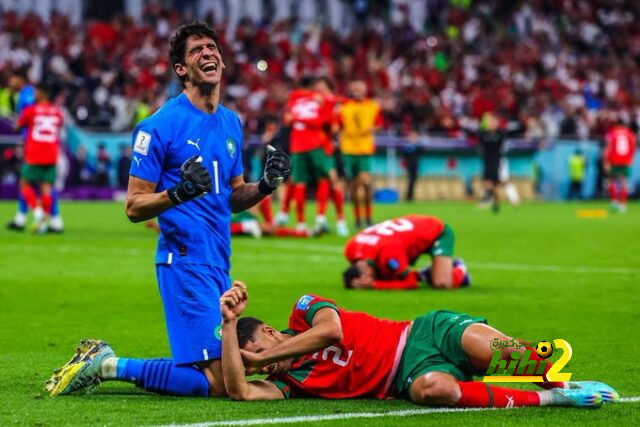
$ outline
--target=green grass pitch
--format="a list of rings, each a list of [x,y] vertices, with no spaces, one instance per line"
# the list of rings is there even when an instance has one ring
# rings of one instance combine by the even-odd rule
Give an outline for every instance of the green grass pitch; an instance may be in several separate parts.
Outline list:
[[[343,414],[419,409],[408,402],[363,400],[341,401],[301,400],[249,403],[207,399],[163,397],[146,393],[127,384],[104,383],[96,393],[49,399],[41,388],[53,369],[67,360],[81,337],[106,339],[120,355],[135,357],[165,357],[170,355],[154,270],[155,235],[143,225],[128,223],[121,203],[65,203],[62,207],[67,229],[63,235],[39,236],[0,230],[0,425],[158,425],[333,414],[338,418],[317,424],[374,425],[474,424],[587,423],[629,425],[640,423],[640,402],[628,402],[592,410],[536,408],[342,419]],[[404,204],[376,206],[375,217],[380,220],[408,213],[436,214],[452,225],[456,233],[456,253],[467,261],[473,280],[471,288],[447,292],[424,289],[408,292],[347,291],[341,287],[340,273],[345,267],[341,249],[345,240],[332,235],[317,239],[233,239],[232,276],[248,283],[251,295],[247,314],[260,317],[278,327],[285,327],[290,309],[300,294],[312,292],[334,299],[344,307],[395,319],[410,319],[436,308],[447,308],[487,317],[491,324],[509,334],[534,340],[564,338],[573,346],[573,357],[565,370],[573,373],[573,379],[603,380],[618,389],[623,398],[640,396],[637,368],[640,350],[640,245],[640,206],[633,204],[625,215],[613,214],[603,219],[578,219],[577,209],[608,208],[605,204],[552,204],[534,203],[515,209],[506,207],[498,216],[469,204]],[[9,220],[15,210],[15,203],[0,203],[0,217]]]

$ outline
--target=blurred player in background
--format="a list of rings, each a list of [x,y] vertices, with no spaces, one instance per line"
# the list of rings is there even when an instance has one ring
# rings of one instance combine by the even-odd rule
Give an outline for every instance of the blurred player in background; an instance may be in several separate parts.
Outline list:
[[[503,132],[500,128],[500,120],[493,112],[486,112],[482,117],[479,128],[478,137],[480,148],[482,153],[483,167],[483,177],[485,190],[485,194],[481,203],[485,206],[491,205],[492,209],[495,213],[499,212],[499,208],[500,166],[504,141],[505,137]]]
[[[34,86],[29,83],[26,72],[22,70],[18,70],[11,75],[9,79],[8,86],[13,93],[17,94],[16,105],[15,109],[18,119],[24,110],[36,102],[36,92]],[[27,220],[27,215],[29,207],[22,194],[22,190],[18,192],[18,210],[15,215],[13,220],[7,224],[7,229],[20,231],[24,230]],[[50,191],[50,195],[52,202],[49,222],[47,231],[56,232],[63,232],[63,226],[62,218],[59,212],[57,193],[56,189],[52,186]],[[44,215],[43,209],[38,205],[33,211],[34,219],[37,223],[41,222]],[[26,132],[23,132],[23,137],[26,137]]]
[[[35,103],[23,109],[17,122],[18,130],[26,130],[26,134],[24,146],[24,160],[21,171],[20,182],[20,194],[28,207],[33,213],[38,207],[38,195],[33,185],[37,186],[40,196],[40,203],[43,213],[39,218],[34,215],[34,230],[40,234],[48,232],[53,203],[52,196],[53,186],[56,179],[56,166],[58,159],[60,143],[60,135],[63,124],[63,113],[60,108],[50,103],[47,89],[42,85],[38,85],[35,91]]]
[[[342,155],[345,174],[348,181],[355,214],[356,228],[362,228],[362,213],[361,209],[363,206],[366,226],[372,225],[372,214],[373,188],[371,175],[373,158],[375,151],[375,140],[374,133],[379,122],[380,105],[374,100],[367,98],[367,84],[361,80],[354,80],[349,84],[350,98],[344,102],[340,108],[339,117],[340,129],[340,148]]]
[[[612,209],[621,212],[625,212],[628,193],[628,180],[635,153],[637,143],[635,134],[621,121],[610,129],[605,136],[605,140],[606,144],[604,158],[604,168],[609,177],[609,194],[611,201]]]
[[[452,228],[439,219],[431,216],[408,215],[400,218],[388,220],[370,227],[362,231],[348,241],[345,248],[345,255],[351,265],[343,274],[344,283],[347,288],[362,289],[414,289],[418,287],[418,280],[425,281],[435,288],[456,288],[470,285],[470,278],[464,263],[460,259],[452,260],[455,238]],[[420,256],[427,253],[432,257],[432,266],[419,272],[410,268]]]
[[[505,408],[523,406],[600,407],[603,401],[610,402],[619,400],[618,392],[605,384],[596,382],[556,382],[536,383],[547,390],[535,391],[501,387],[473,380],[473,376],[484,376],[494,356],[491,344],[496,339],[511,341],[510,337],[487,324],[487,319],[444,310],[432,311],[410,321],[393,321],[372,316],[367,313],[350,311],[337,306],[333,301],[312,294],[304,295],[296,302],[289,318],[288,328],[281,332],[253,317],[239,318],[248,303],[246,285],[235,281],[233,288],[224,294],[220,301],[223,320],[222,334],[223,346],[223,373],[229,397],[238,400],[273,400],[301,397],[311,397],[332,399],[367,398],[387,399],[400,397],[420,405]],[[552,365],[539,357],[532,347],[511,348],[501,353],[504,361],[525,357],[546,366],[546,374]],[[267,379],[247,381],[244,374],[269,373]]]
[[[242,128],[238,115],[220,104],[222,74],[224,67],[217,34],[202,21],[180,26],[170,39],[169,57],[172,67],[183,87],[182,93],[166,102],[162,108],[138,125],[133,134],[133,159],[127,193],[126,214],[131,221],[139,222],[158,217],[161,232],[155,257],[158,286],[163,303],[172,359],[140,359],[117,357],[105,342],[96,340],[82,341],[71,361],[55,372],[45,387],[52,396],[70,393],[106,380],[133,382],[146,390],[162,394],[205,397],[225,395],[220,363],[221,349],[220,337],[214,330],[221,322],[218,299],[230,286],[230,221],[232,212],[240,212],[254,205],[273,192],[288,175],[290,168],[289,158],[280,151],[269,149],[263,175],[258,183],[244,183],[241,153]]]
[[[301,78],[299,88],[291,92],[289,99],[285,108],[284,124],[291,127],[290,136],[290,149],[292,160],[292,173],[291,177],[296,205],[297,223],[296,228],[300,231],[306,230],[305,215],[305,207],[307,186],[316,183],[316,192],[317,212],[314,229],[323,229],[327,227],[326,210],[331,190],[329,175],[331,167],[324,151],[326,140],[325,127],[330,121],[329,113],[325,104],[325,97],[313,89],[313,81],[311,77],[305,76]],[[282,209],[286,208],[286,204],[282,203]],[[283,219],[282,215],[279,220]]]
[[[231,235],[249,235],[255,238],[259,238],[263,236],[292,237],[310,237],[311,235],[308,230],[300,230],[278,225],[274,221],[271,204],[270,197],[266,197],[257,205],[243,212],[234,214],[231,219]]]
[[[336,116],[336,111],[339,107],[340,99],[333,93],[332,84],[329,79],[325,77],[321,77],[316,80],[314,84],[314,89],[319,93],[324,96],[324,107],[326,111],[324,115],[327,121],[323,126],[324,134],[324,142],[323,147],[329,167],[329,176],[331,192],[331,199],[334,203],[336,211],[336,233],[340,236],[349,236],[349,230],[344,217],[344,194],[336,168],[335,155],[335,147],[333,139],[333,134]],[[326,222],[319,221],[318,228],[313,231],[315,235],[329,231]]]

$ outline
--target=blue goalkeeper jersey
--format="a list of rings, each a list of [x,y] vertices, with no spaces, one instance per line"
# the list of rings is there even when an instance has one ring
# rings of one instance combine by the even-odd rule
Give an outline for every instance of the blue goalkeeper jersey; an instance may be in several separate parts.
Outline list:
[[[208,169],[212,182],[212,191],[208,194],[169,209],[158,216],[160,231],[156,256],[156,264],[188,263],[193,264],[208,264],[229,271],[231,250],[230,245],[231,191],[230,180],[243,174],[241,152],[242,130],[240,120],[235,113],[219,104],[215,114],[208,114],[194,107],[183,93],[167,102],[162,108],[139,124],[133,133],[133,151],[130,174],[141,179],[157,184],[156,191],[160,192],[177,184],[180,179],[180,167],[186,160],[195,155],[202,156],[202,164]]]
[[[18,92],[18,96],[16,102],[16,112],[19,117],[24,109],[36,103],[35,96],[35,88],[31,85],[26,85]]]

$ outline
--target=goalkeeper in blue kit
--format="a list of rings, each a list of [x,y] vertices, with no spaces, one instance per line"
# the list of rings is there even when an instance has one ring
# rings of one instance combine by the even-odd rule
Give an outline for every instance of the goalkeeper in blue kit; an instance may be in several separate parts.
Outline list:
[[[158,217],[160,231],[155,259],[157,280],[163,303],[172,359],[137,359],[118,357],[105,342],[98,340],[83,340],[70,361],[55,372],[45,386],[51,396],[55,396],[94,386],[105,380],[119,380],[132,382],[146,390],[162,394],[197,396],[222,396],[226,394],[222,379],[219,298],[230,286],[230,220],[232,212],[240,212],[254,205],[272,192],[290,173],[290,160],[284,152],[269,147],[264,174],[258,183],[244,183],[241,153],[242,127],[237,115],[219,103],[222,73],[225,66],[221,54],[216,33],[203,23],[195,22],[179,28],[170,41],[170,62],[183,87],[183,92],[170,100],[156,113],[139,124],[133,135],[133,154],[127,195],[126,214],[134,223]]]

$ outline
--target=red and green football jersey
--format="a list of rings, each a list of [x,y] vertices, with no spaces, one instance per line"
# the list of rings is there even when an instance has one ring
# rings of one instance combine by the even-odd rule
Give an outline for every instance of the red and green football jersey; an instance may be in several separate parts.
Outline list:
[[[359,398],[373,398],[384,399],[393,395],[391,385],[403,352],[409,321],[394,321],[377,318],[365,313],[349,311],[339,308],[333,301],[311,294],[301,296],[294,306],[289,321],[289,329],[284,332],[296,335],[304,332],[311,328],[314,315],[319,309],[328,308],[335,310],[339,314],[343,332],[343,339],[339,342],[313,354],[303,356],[294,361],[290,370],[286,375],[272,375],[267,379],[280,388],[285,397],[320,397],[330,399]]]
[[[315,91],[304,89],[299,89],[292,92],[285,109],[291,118],[290,149],[291,153],[298,153],[310,151],[324,146],[326,138],[324,126],[330,119],[329,113],[325,105],[325,100],[323,96]]]
[[[624,126],[615,126],[605,134],[606,145],[605,152],[605,160],[615,166],[629,166],[632,164],[636,148],[636,136],[630,129]]]
[[[349,240],[345,248],[345,256],[351,263],[361,259],[368,260],[377,271],[377,279],[390,279],[405,278],[409,273],[409,267],[418,257],[429,249],[443,232],[445,225],[440,219],[431,216],[407,215],[402,217],[385,221],[367,228]]]
[[[25,163],[31,165],[55,165],[57,161],[60,142],[60,135],[63,124],[63,113],[60,108],[48,102],[40,102],[24,109],[21,114],[17,122],[19,127],[28,129],[24,145],[24,155]]]

